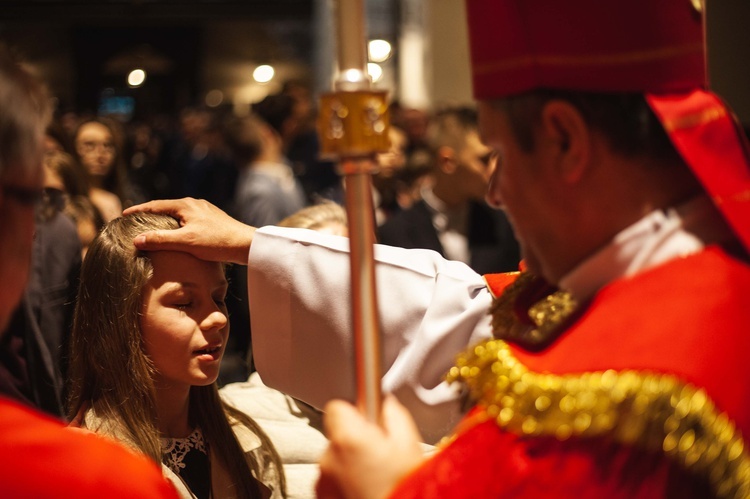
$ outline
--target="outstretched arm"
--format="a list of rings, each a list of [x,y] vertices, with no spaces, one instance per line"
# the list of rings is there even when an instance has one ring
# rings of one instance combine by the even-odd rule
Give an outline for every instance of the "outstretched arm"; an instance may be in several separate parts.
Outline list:
[[[265,384],[320,408],[333,398],[355,401],[356,390],[350,308],[349,248],[348,239],[307,230],[266,226],[256,232],[250,255],[248,286],[251,309],[253,353],[255,365]],[[491,336],[491,323],[488,311],[492,300],[484,279],[462,263],[446,261],[436,252],[376,245],[375,254],[382,339],[383,391],[392,393],[411,411],[426,442],[435,443],[453,428],[463,414],[458,389],[444,381],[445,374],[454,364],[456,354],[480,340]]]
[[[176,200],[157,200],[134,206],[124,210],[123,214],[127,215],[138,212],[156,213],[170,215],[180,222],[181,228],[174,230],[151,231],[140,235],[133,241],[138,249],[149,251],[166,250],[183,251],[205,260],[228,262],[247,265],[249,250],[255,232],[255,228],[239,222],[217,207],[207,201],[190,198]]]

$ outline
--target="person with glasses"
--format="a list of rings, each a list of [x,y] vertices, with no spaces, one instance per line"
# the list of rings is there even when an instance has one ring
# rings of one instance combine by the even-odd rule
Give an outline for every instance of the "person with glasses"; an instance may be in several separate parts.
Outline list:
[[[130,192],[125,164],[122,158],[121,147],[118,146],[116,132],[114,123],[102,118],[93,118],[80,123],[75,132],[73,139],[76,158],[86,172],[89,186],[88,195],[105,222],[109,221],[119,216],[122,211],[123,204],[128,202]]]

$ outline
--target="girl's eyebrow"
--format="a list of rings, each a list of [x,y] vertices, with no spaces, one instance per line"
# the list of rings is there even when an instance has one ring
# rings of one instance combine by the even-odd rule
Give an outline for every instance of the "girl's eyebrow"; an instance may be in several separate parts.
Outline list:
[[[165,283],[162,287],[162,294],[167,297],[174,296],[180,296],[191,292],[198,288],[194,283],[175,282],[173,281]]]
[[[200,288],[201,287],[198,283],[187,281],[183,282],[177,281],[172,281],[174,282],[165,283],[166,292],[175,292],[180,291],[183,289],[187,289],[191,290]],[[226,279],[222,279],[215,282],[214,289],[228,287],[228,282]]]

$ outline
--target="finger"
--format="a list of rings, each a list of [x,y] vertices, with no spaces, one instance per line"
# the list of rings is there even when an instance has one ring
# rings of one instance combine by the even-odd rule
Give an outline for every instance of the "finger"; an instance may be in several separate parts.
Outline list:
[[[413,418],[407,409],[397,400],[395,396],[389,394],[383,399],[382,420],[382,425],[385,432],[397,441],[406,442],[416,440],[421,442],[421,436],[419,431]]]
[[[133,241],[136,248],[143,251],[175,250],[184,251],[189,250],[189,241],[185,234],[183,229],[175,229],[173,230],[161,230],[146,232],[139,235]]]
[[[185,208],[186,204],[187,198],[176,200],[155,200],[129,207],[123,211],[123,215],[128,215],[139,212],[146,213],[154,213],[171,215],[176,218],[179,218],[179,213]]]
[[[340,400],[333,400],[326,404],[324,411],[325,415],[323,421],[325,434],[332,440],[337,439],[348,433],[359,433],[361,428],[367,423],[357,408],[348,402]]]

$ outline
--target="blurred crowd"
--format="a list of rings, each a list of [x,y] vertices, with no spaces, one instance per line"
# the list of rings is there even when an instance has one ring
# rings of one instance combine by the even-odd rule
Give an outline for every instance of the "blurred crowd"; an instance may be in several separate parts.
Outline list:
[[[189,197],[207,200],[247,224],[258,227],[276,224],[303,208],[329,201],[344,205],[344,184],[333,162],[320,160],[314,100],[306,87],[295,80],[252,106],[248,114],[239,116],[229,107],[194,107],[181,110],[178,115],[126,121],[117,117],[58,111],[45,132],[45,205],[40,221],[51,219],[56,212],[62,212],[74,222],[84,257],[91,242],[106,223],[118,217],[124,208],[150,200]],[[465,262],[480,273],[516,270],[520,256],[512,231],[502,212],[490,209],[483,200],[493,165],[488,148],[479,141],[476,112],[469,108],[449,108],[434,112],[404,107],[395,100],[390,106],[390,150],[377,155],[372,187],[379,241],[393,246],[433,249],[445,257]],[[232,335],[222,367],[221,384],[244,380],[253,370],[249,335]],[[250,330],[244,265],[229,268],[230,291],[227,303],[236,330]],[[65,332],[58,330],[48,346],[55,352],[65,341]],[[58,230],[53,237],[52,247],[68,236]],[[74,279],[69,281],[68,297],[75,297]],[[80,262],[71,260],[66,269],[76,269]],[[64,371],[66,359],[60,359],[60,367]]]
[[[46,192],[58,206],[76,222],[84,251],[102,225],[120,214],[123,208],[153,199],[191,197],[205,199],[255,225],[273,224],[302,207],[327,199],[342,202],[341,184],[333,163],[319,159],[314,107],[309,92],[296,89],[299,84],[290,84],[280,93],[269,96],[253,106],[248,116],[238,117],[228,108],[194,107],[181,110],[177,116],[157,116],[143,120],[123,121],[114,116],[101,116],[71,111],[57,114],[47,130],[45,163],[47,175]],[[402,108],[395,102],[391,108],[391,150],[378,156],[379,168],[374,178],[379,224],[421,199],[421,188],[430,182],[433,151],[428,136],[431,117],[426,111]],[[259,202],[256,190],[246,185],[258,181],[248,170],[261,171],[281,185],[277,199]]]

